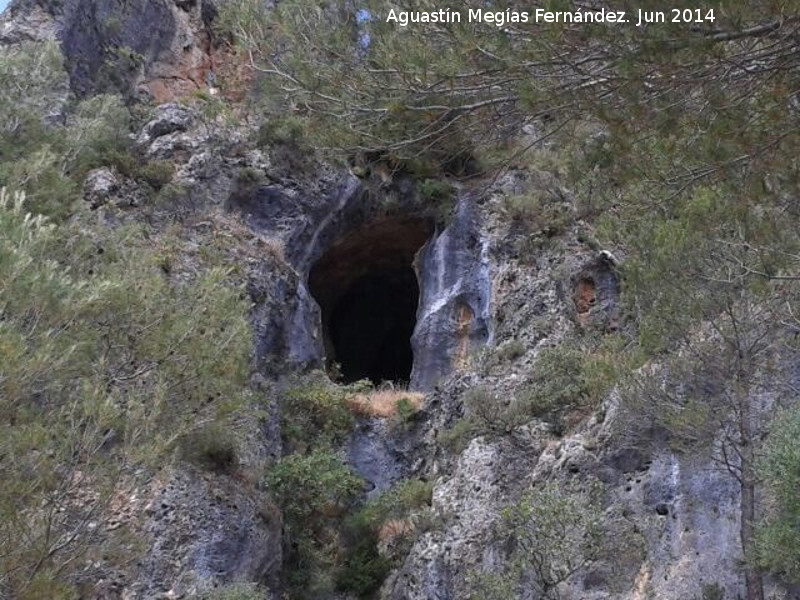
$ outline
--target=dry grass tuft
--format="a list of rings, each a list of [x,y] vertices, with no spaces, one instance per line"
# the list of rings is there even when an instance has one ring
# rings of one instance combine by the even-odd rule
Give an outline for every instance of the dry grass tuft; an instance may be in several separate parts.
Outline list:
[[[231,238],[237,241],[240,252],[245,252],[254,257],[260,258],[265,253],[269,254],[279,261],[285,262],[283,242],[279,239],[266,237],[254,231],[240,216],[222,213],[216,213],[210,217],[213,224],[213,233],[215,237]]]
[[[415,526],[409,519],[391,519],[383,524],[379,531],[378,537],[381,543],[385,545],[390,544],[399,538],[403,538],[410,537],[415,531]]]
[[[379,390],[367,393],[356,394],[347,398],[346,403],[352,412],[358,415],[370,417],[388,418],[398,415],[398,402],[405,401],[416,411],[420,409],[425,397],[423,393],[388,389],[386,390]]]

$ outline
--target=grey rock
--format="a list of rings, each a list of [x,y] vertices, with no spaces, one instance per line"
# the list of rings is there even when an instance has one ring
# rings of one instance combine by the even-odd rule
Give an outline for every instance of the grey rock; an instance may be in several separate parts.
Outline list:
[[[174,471],[159,485],[144,512],[149,515],[143,527],[151,539],[136,581],[127,587],[124,597],[132,600],[155,597],[159,594],[180,593],[192,595],[197,589],[214,582],[242,581],[261,581],[275,584],[281,561],[280,519],[277,512],[264,512],[269,503],[263,496],[250,496],[235,482],[190,471]]]
[[[80,97],[99,91],[114,91],[127,93],[141,71],[167,51],[176,32],[176,22],[168,5],[162,0],[66,0],[60,16],[61,24],[58,36],[61,41],[73,89]]]
[[[137,144],[143,147],[153,143],[157,138],[178,132],[184,132],[191,126],[196,117],[194,112],[177,104],[172,103],[162,105],[157,108],[154,118],[145,125],[137,139]],[[169,156],[167,152],[163,150],[154,152],[151,147],[149,154],[158,154]],[[173,152],[177,144],[176,140],[186,138],[173,138],[170,148]]]
[[[162,102],[172,100],[191,91],[206,87],[205,77],[212,70],[213,34],[210,26],[217,13],[214,0],[177,3],[165,0],[15,0],[0,18],[0,43],[16,43],[28,40],[56,39],[60,41],[73,92],[79,97],[106,92]]]
[[[113,200],[121,188],[121,182],[118,176],[114,172],[107,168],[99,168],[91,171],[87,176],[84,185],[84,200],[89,203],[90,207],[94,210]]]
[[[453,220],[444,231],[430,240],[420,251],[415,262],[420,288],[420,299],[416,326],[412,339],[414,354],[414,364],[410,384],[416,389],[429,390],[454,368],[466,366],[471,353],[492,339],[492,321],[490,317],[491,278],[489,270],[486,240],[481,237],[478,210],[472,197],[464,196],[459,200]]]
[[[56,39],[57,29],[57,24],[54,16],[41,5],[17,1],[10,4],[0,15],[0,44],[15,44],[28,41],[43,41]]]

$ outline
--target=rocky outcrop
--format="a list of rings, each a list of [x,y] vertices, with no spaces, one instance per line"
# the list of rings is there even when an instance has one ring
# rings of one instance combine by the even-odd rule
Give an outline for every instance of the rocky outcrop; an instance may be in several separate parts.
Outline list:
[[[416,326],[412,340],[414,351],[414,366],[411,377],[411,387],[424,390],[430,389],[454,368],[465,367],[471,354],[490,341],[492,336],[490,310],[491,285],[487,253],[488,246],[480,231],[479,212],[471,196],[464,196],[459,201],[452,219],[447,228],[428,242],[418,254],[415,265],[420,286],[420,301]]]
[[[90,206],[93,210],[102,206],[115,196],[120,189],[121,183],[118,177],[111,169],[105,168],[100,168],[92,171],[88,174],[84,183],[84,200],[88,202]]]
[[[57,39],[61,44],[73,91],[80,97],[100,92],[139,93],[158,102],[168,101],[198,89],[207,89],[214,86],[218,65],[217,54],[210,25],[218,12],[212,0],[194,0],[175,2],[171,0],[67,0],[60,2],[44,0],[14,0],[0,20],[0,43],[15,43],[27,40]]]
[[[257,581],[275,585],[281,562],[281,529],[279,512],[270,506],[268,499],[234,480],[202,475],[191,471],[177,471],[159,479],[154,486],[152,499],[144,507],[143,531],[148,540],[147,551],[135,582],[126,588],[124,598],[173,598],[190,597],[209,585],[234,581]]]
[[[149,151],[150,154],[158,154],[153,149],[152,145],[155,139],[170,134],[178,132],[185,132],[192,124],[196,118],[194,112],[189,109],[174,103],[161,105],[157,108],[154,117],[143,128],[137,139],[137,144],[141,147],[145,147],[150,146]]]

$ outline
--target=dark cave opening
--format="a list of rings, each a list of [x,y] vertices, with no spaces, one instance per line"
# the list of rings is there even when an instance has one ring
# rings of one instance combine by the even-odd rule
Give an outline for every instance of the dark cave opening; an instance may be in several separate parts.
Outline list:
[[[341,238],[313,265],[309,278],[309,289],[320,306],[327,362],[338,365],[342,381],[347,383],[367,378],[377,385],[384,381],[409,382],[413,364],[411,337],[414,331],[419,295],[419,287],[413,265],[414,256],[433,232],[428,222],[420,219],[385,219],[370,224]]]

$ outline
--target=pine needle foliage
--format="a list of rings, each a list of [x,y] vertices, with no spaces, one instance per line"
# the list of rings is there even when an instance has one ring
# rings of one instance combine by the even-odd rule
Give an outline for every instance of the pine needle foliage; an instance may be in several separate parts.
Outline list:
[[[168,460],[180,436],[198,423],[222,420],[245,401],[251,346],[247,316],[249,308],[240,291],[227,285],[225,271],[212,269],[185,285],[175,285],[166,279],[140,229],[119,229],[91,237],[76,226],[54,225],[44,217],[28,214],[21,193],[12,197],[3,191],[0,201],[0,449],[0,583],[17,599],[73,597],[69,575],[89,546],[98,542],[100,527],[88,527],[102,521],[120,481],[133,467],[157,468]]]

